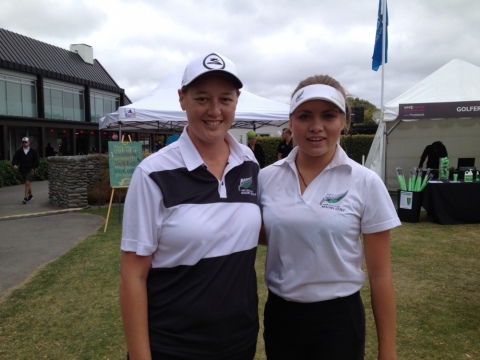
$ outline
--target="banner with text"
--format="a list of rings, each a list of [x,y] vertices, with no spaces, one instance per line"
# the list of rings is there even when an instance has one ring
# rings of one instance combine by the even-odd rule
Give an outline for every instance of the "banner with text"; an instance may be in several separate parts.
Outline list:
[[[414,119],[423,119],[446,118],[457,118],[480,117],[480,101],[467,101],[463,102],[450,102],[428,103],[399,104],[399,118],[403,120]]]

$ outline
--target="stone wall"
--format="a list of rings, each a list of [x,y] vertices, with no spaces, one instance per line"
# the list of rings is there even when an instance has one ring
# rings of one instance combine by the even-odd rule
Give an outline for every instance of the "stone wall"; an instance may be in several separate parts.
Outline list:
[[[88,155],[84,156],[57,156],[48,158],[49,197],[49,203],[64,208],[84,208],[88,207],[87,191],[93,187],[98,182],[100,174],[100,166],[105,166],[105,162],[97,155]],[[106,164],[108,168],[108,160]]]

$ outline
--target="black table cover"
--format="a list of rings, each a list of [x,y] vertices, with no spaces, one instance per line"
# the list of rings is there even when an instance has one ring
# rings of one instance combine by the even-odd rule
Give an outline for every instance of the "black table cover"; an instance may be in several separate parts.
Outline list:
[[[457,224],[480,223],[480,182],[462,182],[453,183],[445,180],[440,183],[428,183],[424,191],[422,202],[423,208],[427,211],[427,215],[436,223],[441,224]]]

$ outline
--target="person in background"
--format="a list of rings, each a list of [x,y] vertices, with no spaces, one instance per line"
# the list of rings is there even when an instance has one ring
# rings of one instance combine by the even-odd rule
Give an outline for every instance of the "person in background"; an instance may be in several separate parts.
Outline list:
[[[248,147],[252,150],[259,165],[262,169],[265,165],[265,154],[260,144],[257,144],[256,139],[257,135],[256,135],[255,131],[251,130],[247,133],[248,143]]]
[[[287,157],[292,150],[293,149],[293,145],[292,132],[289,128],[284,128],[282,131],[282,139],[283,139],[279,144],[277,150],[277,160],[280,160]]]
[[[343,129],[348,130],[346,92],[336,80],[326,75],[316,75],[301,81],[291,97],[289,124],[296,146],[287,157],[261,170],[259,178],[259,193],[262,209],[264,229],[260,237],[260,243],[266,242],[267,248],[265,279],[269,291],[264,314],[264,336],[266,352],[268,360],[289,359],[329,359],[356,360],[364,358],[365,344],[365,314],[360,292],[365,280],[362,264],[364,256],[371,289],[371,299],[378,335],[378,360],[396,359],[396,311],[390,259],[390,229],[401,224],[386,187],[378,175],[349,158],[337,142]]]
[[[255,355],[259,325],[258,318],[257,280],[254,266],[261,220],[257,189],[259,167],[252,152],[227,132],[233,122],[242,84],[232,61],[217,53],[211,53],[192,60],[186,67],[178,94],[181,108],[186,112],[188,123],[177,141],[144,159],[135,169],[126,198],[122,230],[121,257],[120,302],[123,323],[130,359],[252,360]]]
[[[30,145],[30,141],[28,137],[22,137],[22,147],[17,150],[12,158],[12,162],[14,169],[18,169],[20,173],[21,177],[24,182],[25,186],[24,191],[24,198],[22,201],[23,204],[27,204],[29,202],[34,198],[32,193],[31,182],[34,181],[35,174],[35,170],[39,165],[39,156],[36,150],[32,149]]]
[[[439,170],[439,162],[440,158],[448,157],[448,153],[446,148],[444,144],[440,141],[436,141],[431,144],[426,146],[421,156],[418,168],[423,168],[423,164],[427,158],[426,166],[427,168]]]
[[[53,148],[50,143],[47,143],[47,145],[45,149],[45,155],[46,157],[55,156],[55,152]]]
[[[159,151],[162,147],[163,149],[163,141],[159,140],[158,140],[155,147],[155,151]]]
[[[166,145],[169,145],[178,140],[180,136],[179,134],[173,134],[169,136],[168,137],[166,143]]]

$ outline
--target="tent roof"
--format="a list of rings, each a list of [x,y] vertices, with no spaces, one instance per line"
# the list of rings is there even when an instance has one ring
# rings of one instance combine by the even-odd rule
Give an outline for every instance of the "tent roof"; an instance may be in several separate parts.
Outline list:
[[[394,99],[384,105],[385,112],[384,117],[384,121],[392,121],[397,119],[399,111],[399,104],[424,103],[454,102],[469,101],[476,101],[480,100],[480,67],[474,65],[460,59],[454,59]],[[379,120],[379,114],[375,114],[376,119]]]
[[[99,129],[115,129],[120,127],[125,130],[166,130],[177,131],[185,125],[187,120],[185,112],[181,109],[178,98],[178,92],[181,82],[181,75],[175,74],[169,74],[163,82],[145,97],[138,101],[118,108],[116,112],[109,114],[100,120]],[[251,93],[246,90],[241,90],[241,95],[238,102],[234,123],[232,127],[249,129],[271,124],[280,125],[287,122],[289,118],[289,105],[261,97]]]

